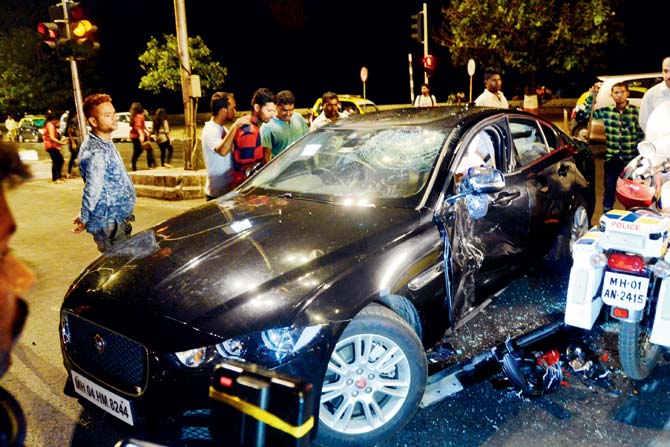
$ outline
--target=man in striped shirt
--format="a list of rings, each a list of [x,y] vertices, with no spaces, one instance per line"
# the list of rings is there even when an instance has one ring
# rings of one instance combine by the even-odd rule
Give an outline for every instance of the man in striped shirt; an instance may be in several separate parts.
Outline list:
[[[639,109],[628,101],[629,91],[627,86],[623,81],[612,85],[611,95],[614,101],[614,106],[607,106],[594,110],[593,119],[602,119],[604,124],[606,141],[606,150],[604,168],[604,185],[603,212],[611,210],[614,205],[617,178],[624,168],[637,154],[637,144],[644,139],[644,133],[639,122]],[[585,113],[590,116],[594,96],[596,96],[601,84],[597,82],[591,90],[591,94],[587,98],[585,104]]]

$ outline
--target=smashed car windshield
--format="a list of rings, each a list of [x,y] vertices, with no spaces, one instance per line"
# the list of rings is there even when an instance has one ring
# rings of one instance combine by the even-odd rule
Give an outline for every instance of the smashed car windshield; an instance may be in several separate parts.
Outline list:
[[[444,143],[447,133],[434,129],[414,126],[379,129],[331,129],[309,134],[256,175],[249,186],[268,190],[305,195],[313,194],[340,197],[360,196],[370,199],[393,199],[410,197],[419,192],[427,182],[438,155]]]

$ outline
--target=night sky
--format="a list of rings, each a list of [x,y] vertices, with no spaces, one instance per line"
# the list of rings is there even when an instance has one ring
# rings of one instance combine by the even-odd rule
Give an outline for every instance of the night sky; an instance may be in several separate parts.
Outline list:
[[[360,68],[365,65],[368,69],[367,97],[380,104],[409,102],[408,52],[413,52],[416,92],[423,78],[419,63],[423,46],[410,38],[411,15],[421,10],[422,1],[342,0],[328,2],[319,0],[247,0],[239,2],[228,1],[186,0],[188,35],[200,35],[221,65],[228,68],[228,76],[219,89],[235,93],[240,111],[247,109],[251,95],[256,88],[267,87],[275,91],[290,89],[296,94],[298,107],[309,107],[326,89],[341,93],[363,94],[359,76]],[[97,62],[102,77],[103,88],[113,96],[117,109],[125,111],[133,100],[139,100],[150,109],[162,106],[179,109],[182,101],[180,93],[167,93],[157,96],[137,89],[141,73],[137,56],[144,51],[150,37],[175,32],[174,6],[172,0],[83,0],[98,27],[101,50]],[[544,73],[537,82],[563,89],[566,95],[578,95],[595,80],[594,75],[660,71],[661,58],[670,54],[670,1],[634,1],[624,0],[622,12],[627,44],[611,57],[607,72],[600,71],[578,76],[558,76]],[[445,100],[449,92],[460,90],[467,92],[469,78],[464,67],[452,67],[445,50],[431,43],[431,52],[438,60],[437,74],[430,82],[439,102]],[[515,83],[522,83],[510,74],[505,79],[504,91],[510,96]],[[478,65],[474,80],[475,96],[482,88],[482,67]],[[428,3],[433,22],[438,16],[438,3]],[[203,98],[199,106],[201,112],[208,109],[208,98]]]

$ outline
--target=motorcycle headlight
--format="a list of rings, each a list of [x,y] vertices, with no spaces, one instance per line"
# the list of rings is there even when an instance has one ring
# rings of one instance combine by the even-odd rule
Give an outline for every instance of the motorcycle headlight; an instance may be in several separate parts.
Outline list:
[[[225,359],[230,359],[255,363],[271,368],[279,365],[293,358],[303,351],[313,345],[321,331],[322,325],[311,326],[294,328],[294,327],[277,328],[232,338],[218,344],[175,353],[178,360],[185,366],[195,368],[213,365]]]

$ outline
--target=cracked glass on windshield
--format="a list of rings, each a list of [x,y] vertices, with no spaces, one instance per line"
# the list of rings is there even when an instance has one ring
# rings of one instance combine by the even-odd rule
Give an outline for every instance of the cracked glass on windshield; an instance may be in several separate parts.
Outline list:
[[[380,129],[340,129],[326,130],[308,134],[250,180],[249,186],[262,189],[305,196],[315,195],[328,197],[335,201],[337,197],[356,197],[374,201],[378,199],[403,199],[417,194],[427,182],[448,133],[430,128],[412,126]]]

